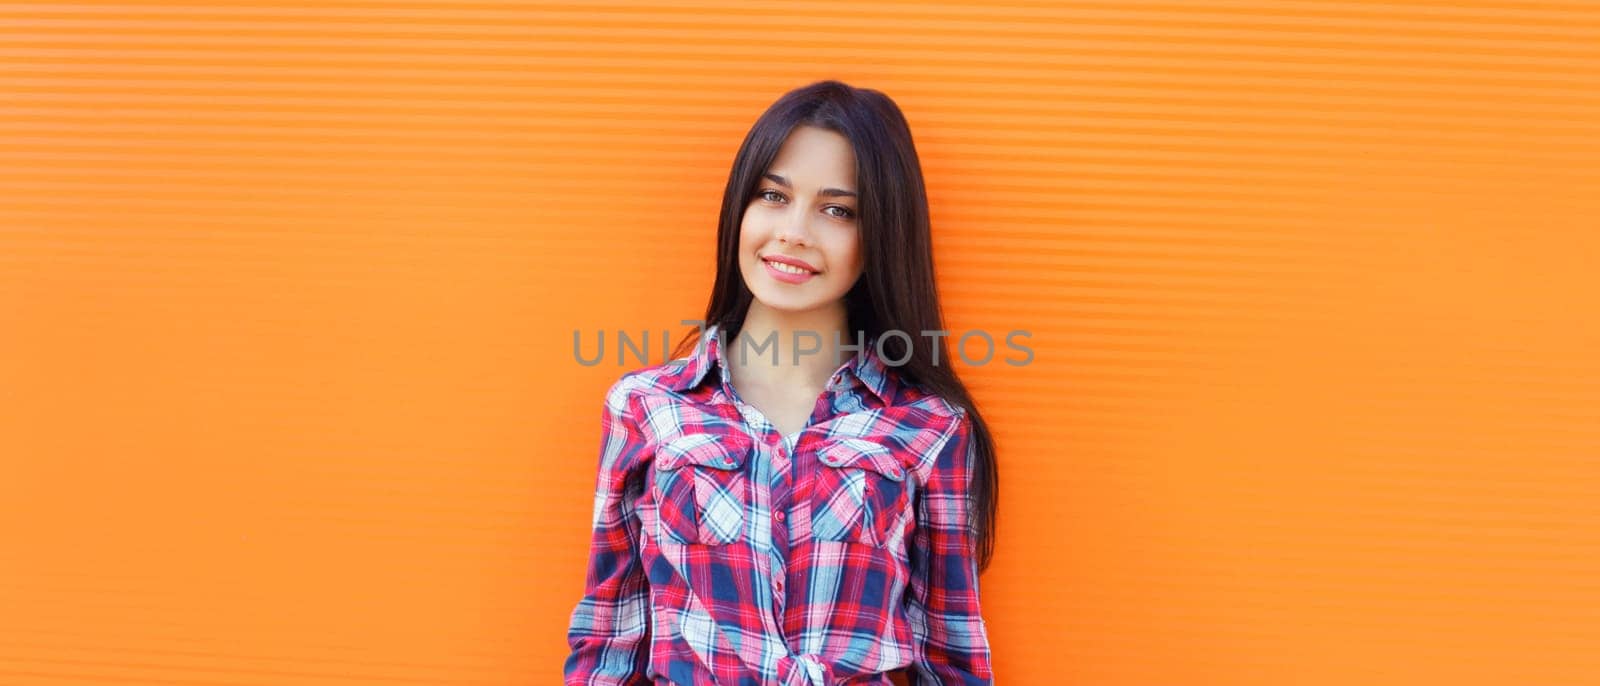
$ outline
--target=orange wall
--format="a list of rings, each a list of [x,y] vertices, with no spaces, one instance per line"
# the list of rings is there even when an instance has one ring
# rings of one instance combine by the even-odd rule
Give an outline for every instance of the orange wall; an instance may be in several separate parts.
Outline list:
[[[700,312],[709,283],[716,206],[742,132],[782,91],[825,76],[887,91],[910,117],[930,183],[939,267],[951,329],[1032,330],[1033,364],[963,370],[996,429],[1004,472],[998,557],[982,588],[1000,679],[1009,684],[1590,684],[1600,668],[1600,233],[1600,6],[1579,2],[1019,2],[983,10],[936,3],[758,3],[461,4],[397,2],[0,4],[0,648],[0,684],[541,684],[557,682],[568,615],[581,590],[603,390],[629,366],[576,364],[571,331],[660,331]]]

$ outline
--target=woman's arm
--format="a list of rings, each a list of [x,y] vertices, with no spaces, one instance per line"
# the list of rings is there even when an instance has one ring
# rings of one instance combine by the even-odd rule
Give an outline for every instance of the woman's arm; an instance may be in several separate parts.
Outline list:
[[[911,575],[907,611],[917,648],[910,674],[912,684],[993,684],[988,638],[980,610],[975,537],[968,520],[970,505],[968,497],[975,460],[970,418],[963,412],[940,448],[934,466],[916,506],[916,525],[910,546]]]
[[[607,393],[602,420],[602,441],[592,522],[592,535],[585,594],[574,609],[567,635],[570,651],[564,665],[565,686],[620,686],[645,683],[644,673],[649,651],[650,635],[647,579],[639,561],[640,531],[633,504],[642,487],[637,457],[643,446],[642,437],[630,414],[626,378],[615,383]]]

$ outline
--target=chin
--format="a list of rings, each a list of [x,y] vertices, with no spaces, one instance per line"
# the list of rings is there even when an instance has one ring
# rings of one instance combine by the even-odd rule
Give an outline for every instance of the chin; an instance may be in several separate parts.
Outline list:
[[[797,298],[788,293],[789,297],[775,296],[772,292],[759,289],[751,289],[754,299],[769,309],[776,311],[797,313],[804,312],[819,308],[828,302],[827,300],[819,300],[811,297]]]
[[[767,308],[775,311],[794,312],[803,311],[809,308],[808,303],[797,301],[791,298],[773,298],[770,293],[753,292],[754,299]]]

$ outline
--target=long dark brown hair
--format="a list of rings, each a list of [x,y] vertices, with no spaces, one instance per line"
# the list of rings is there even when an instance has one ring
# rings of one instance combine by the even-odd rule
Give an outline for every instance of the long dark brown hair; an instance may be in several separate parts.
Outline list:
[[[856,158],[858,215],[864,261],[863,275],[845,296],[849,332],[862,331],[869,345],[885,331],[907,332],[912,350],[906,362],[894,369],[905,379],[965,409],[973,424],[976,460],[969,499],[979,568],[986,569],[993,555],[998,486],[995,450],[991,434],[969,393],[951,365],[949,349],[919,332],[945,330],[935,279],[928,206],[920,163],[907,121],[894,101],[879,91],[827,79],[790,91],[773,103],[753,124],[736,154],[723,196],[718,227],[715,279],[704,318],[706,328],[715,323],[730,341],[739,331],[753,297],[740,274],[738,249],[741,222],[759,182],[792,130],[802,124],[838,132],[850,142]],[[907,359],[906,336],[884,337],[881,350],[888,360]],[[694,348],[698,329],[685,334],[673,355],[682,356]]]

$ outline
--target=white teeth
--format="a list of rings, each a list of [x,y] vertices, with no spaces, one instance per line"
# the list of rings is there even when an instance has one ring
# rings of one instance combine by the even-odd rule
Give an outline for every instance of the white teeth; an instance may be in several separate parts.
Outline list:
[[[769,260],[767,263],[777,270],[787,273],[798,274],[810,274],[810,271],[784,263]]]

